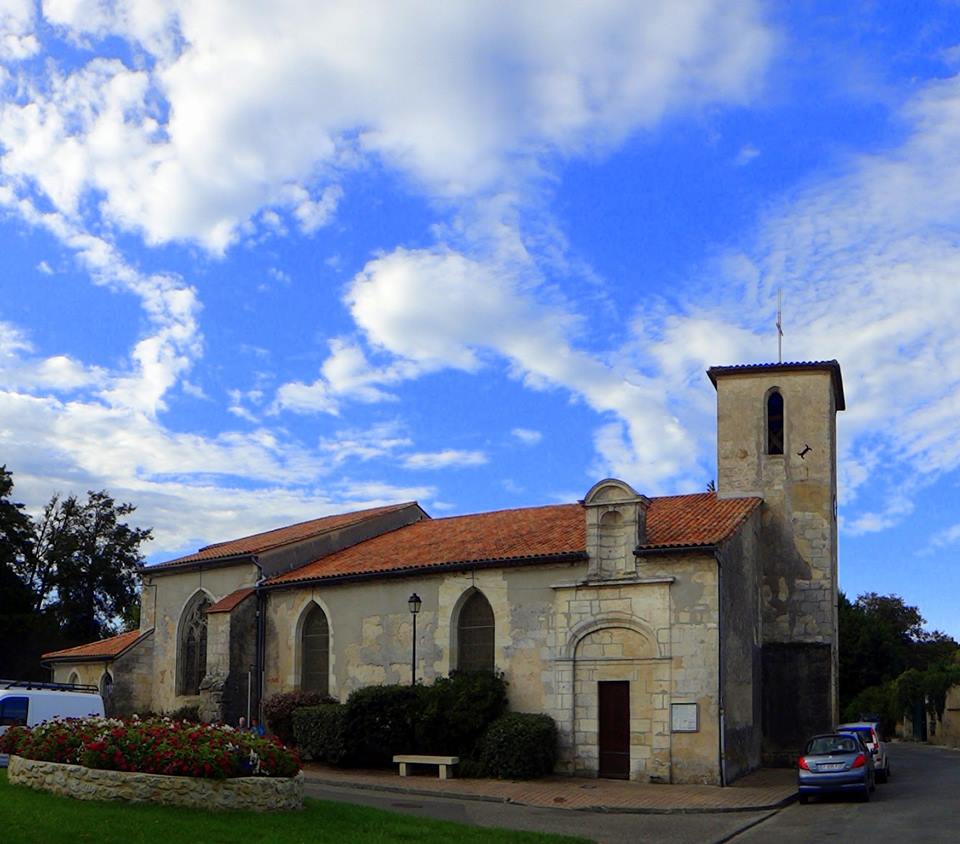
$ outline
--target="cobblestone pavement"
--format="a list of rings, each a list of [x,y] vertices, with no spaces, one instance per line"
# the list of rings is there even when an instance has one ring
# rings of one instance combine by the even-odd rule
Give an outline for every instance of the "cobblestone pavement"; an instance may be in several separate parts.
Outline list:
[[[433,767],[424,768],[425,774],[402,778],[396,773],[384,771],[345,770],[307,763],[303,769],[307,782],[344,788],[364,789],[416,795],[511,803],[520,805],[566,809],[646,813],[697,813],[742,812],[776,808],[787,804],[796,796],[795,773],[791,770],[761,770],[742,779],[730,787],[686,785],[654,785],[612,780],[554,777],[528,781],[465,779],[439,780]]]

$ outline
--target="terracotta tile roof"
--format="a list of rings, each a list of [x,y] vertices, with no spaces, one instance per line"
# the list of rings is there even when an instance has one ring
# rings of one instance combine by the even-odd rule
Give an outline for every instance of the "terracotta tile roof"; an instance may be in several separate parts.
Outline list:
[[[420,521],[376,537],[266,581],[271,586],[311,580],[394,573],[439,567],[501,562],[505,563],[534,562],[565,557],[575,559],[586,555],[586,534],[584,508],[579,504],[561,504]],[[652,499],[648,515],[648,548],[711,546],[729,537],[762,500],[757,498],[717,499],[714,492]]]
[[[718,544],[729,537],[762,501],[759,497],[719,499],[712,491],[703,493],[653,498],[647,516],[647,543],[640,547],[647,549],[694,546],[709,546]]]
[[[417,506],[414,501],[399,504],[328,516],[232,540],[205,546],[197,552],[163,563],[147,567],[150,571],[193,563],[261,553],[279,547],[307,539],[411,506]]]
[[[717,376],[758,372],[819,370],[830,372],[833,376],[836,410],[841,411],[845,410],[845,402],[841,370],[838,360],[828,361],[808,361],[758,364],[743,364],[723,366],[714,366],[707,370],[708,376],[716,388]]]
[[[580,504],[566,504],[424,520],[376,537],[271,579],[268,584],[363,574],[393,572],[462,563],[550,558],[565,554],[583,554],[585,549],[585,519]]]
[[[81,659],[98,658],[111,659],[117,657],[140,640],[150,634],[152,629],[141,634],[140,630],[133,630],[109,638],[86,644],[42,654],[41,659]]]
[[[256,589],[247,587],[236,590],[213,604],[206,609],[206,614],[217,613],[227,613],[231,611],[248,597],[254,593]]]

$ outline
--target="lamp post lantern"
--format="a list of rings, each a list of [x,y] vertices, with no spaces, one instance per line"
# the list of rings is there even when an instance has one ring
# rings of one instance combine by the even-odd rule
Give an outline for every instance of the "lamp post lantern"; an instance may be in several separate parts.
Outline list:
[[[411,685],[415,685],[416,679],[416,628],[417,616],[420,610],[422,602],[421,598],[414,592],[408,600],[408,604],[409,610],[412,616],[412,652],[411,675]]]

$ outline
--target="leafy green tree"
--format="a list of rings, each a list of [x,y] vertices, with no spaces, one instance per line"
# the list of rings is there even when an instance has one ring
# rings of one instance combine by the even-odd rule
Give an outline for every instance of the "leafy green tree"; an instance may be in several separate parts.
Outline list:
[[[63,498],[55,494],[36,523],[32,551],[22,562],[19,573],[33,594],[34,610],[52,612],[63,636],[70,641],[85,642],[116,632],[122,620],[132,618],[137,597],[137,568],[144,561],[140,546],[151,538],[151,531],[130,526],[124,519],[136,510],[131,503],[118,503],[105,491],[91,492],[83,502],[74,495]]]
[[[939,631],[927,631],[924,627],[925,621],[918,608],[908,605],[897,595],[861,594],[853,604],[841,592],[838,608],[840,652],[840,711],[849,711],[855,702],[864,698],[865,693],[878,694],[881,687],[891,688],[890,683],[900,677],[898,694],[904,700],[918,693],[920,680],[926,673],[951,660],[960,646],[953,638]],[[904,702],[900,700],[891,706],[895,709]]]
[[[59,646],[58,630],[45,613],[36,613],[34,595],[18,574],[24,563],[32,555],[33,523],[21,505],[12,499],[14,484],[12,474],[5,466],[0,466],[0,677],[14,679],[46,679],[47,672],[40,665],[39,656],[48,647]]]

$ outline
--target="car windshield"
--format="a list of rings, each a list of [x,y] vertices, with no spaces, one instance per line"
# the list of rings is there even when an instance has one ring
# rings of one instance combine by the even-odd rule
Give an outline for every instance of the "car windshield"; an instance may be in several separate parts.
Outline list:
[[[841,753],[852,753],[859,752],[860,749],[856,740],[851,737],[837,736],[823,736],[811,740],[808,744],[806,751],[806,755],[823,755]]]

